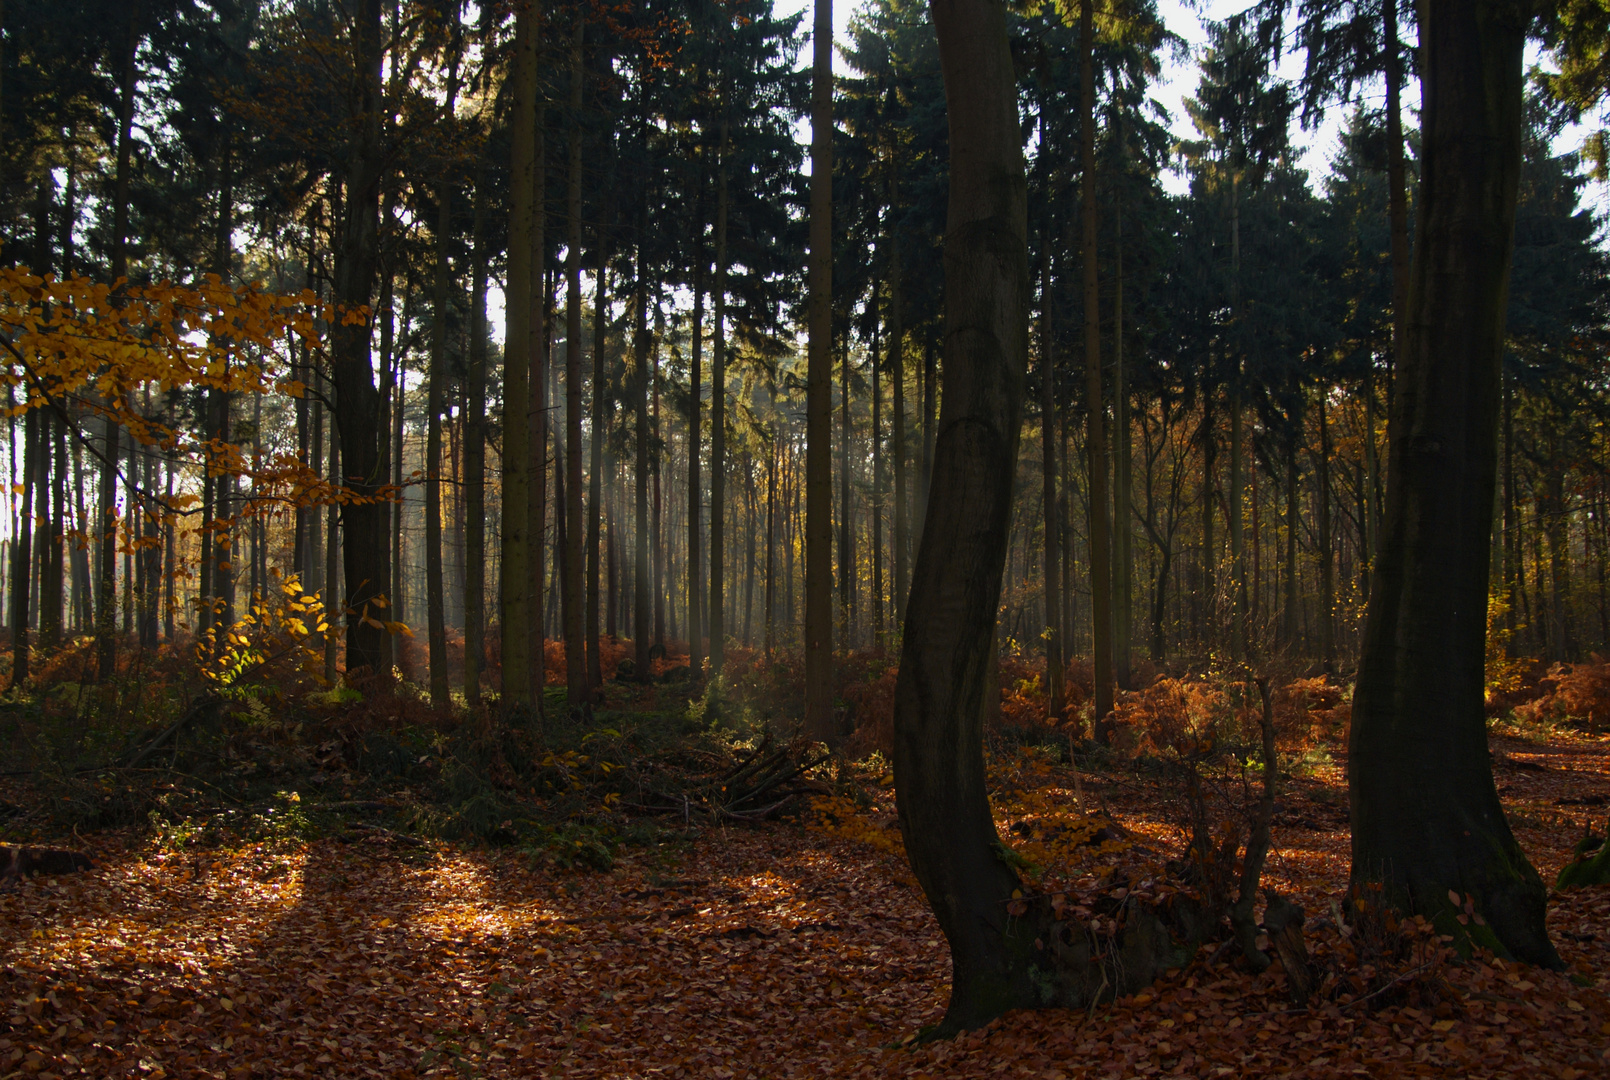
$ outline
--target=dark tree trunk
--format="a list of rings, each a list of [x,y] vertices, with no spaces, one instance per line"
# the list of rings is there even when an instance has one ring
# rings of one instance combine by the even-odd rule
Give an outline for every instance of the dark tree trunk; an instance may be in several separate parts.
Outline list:
[[[1065,672],[1064,633],[1061,621],[1061,555],[1058,524],[1057,433],[1055,398],[1055,369],[1053,352],[1051,248],[1048,229],[1043,240],[1041,276],[1041,321],[1039,371],[1041,390],[1042,505],[1043,513],[1044,593],[1047,705],[1048,720],[1059,719],[1065,704],[1064,691]]]
[[[1020,880],[1002,856],[985,789],[982,721],[1005,558],[1025,380],[1030,282],[1027,252],[1026,185],[1004,6],[984,0],[937,0],[932,6],[946,88],[952,165],[945,250],[945,407],[935,444],[932,486],[907,609],[895,702],[895,765],[900,823],[913,868],[950,943],[954,981],[943,1032],[977,1027],[1007,1009],[1035,1005],[1041,1000],[1032,977],[1033,934],[1005,910]]]
[[[704,305],[702,240],[693,275],[694,290],[690,356],[690,391],[688,421],[687,540],[686,589],[690,672],[695,679],[702,677],[704,655],[702,615],[703,595],[701,576],[701,478],[700,474],[701,428],[701,368],[703,335],[702,326]]]
[[[471,272],[472,276],[471,318],[466,385],[467,399],[464,442],[465,560],[464,631],[465,661],[464,682],[467,705],[474,711],[481,701],[481,679],[485,666],[485,587],[486,583],[485,534],[485,421],[487,369],[487,332],[486,297],[488,274],[485,241],[485,169],[477,177],[473,208]]]
[[[584,41],[586,18],[578,7],[572,34],[570,57],[570,106],[567,173],[567,282],[565,384],[565,480],[566,500],[563,507],[566,523],[564,568],[561,606],[566,657],[566,699],[573,708],[591,699],[586,653],[587,643],[583,603],[584,547],[582,469],[582,302],[581,293],[583,160],[581,115],[584,98]]]
[[[715,226],[714,332],[712,345],[711,484],[709,538],[709,603],[708,612],[709,658],[711,675],[718,675],[724,662],[725,626],[725,591],[726,405],[726,342],[727,238],[729,207],[728,176],[725,158],[729,152],[728,123],[722,120],[717,185],[717,208]]]
[[[647,288],[643,246],[647,212],[645,206],[639,219],[633,303],[634,309],[634,365],[630,384],[634,423],[634,451],[633,519],[634,527],[633,622],[634,664],[638,681],[650,680],[652,618],[651,579],[649,549],[649,494],[650,438],[648,396],[650,388],[649,357],[651,342],[647,321]]]
[[[40,451],[38,431],[43,415],[42,409],[36,408],[26,413],[24,420],[24,459],[30,465],[24,472],[21,514],[13,543],[10,576],[11,625],[13,657],[11,687],[17,689],[29,675],[29,601],[31,592],[33,515],[36,486],[33,465]]]
[[[432,706],[440,710],[451,704],[448,673],[442,538],[442,413],[445,405],[447,312],[452,277],[449,259],[449,245],[452,228],[452,201],[454,185],[446,182],[437,185],[436,259],[427,393],[427,437],[425,475],[425,542],[428,638],[429,689]],[[456,98],[458,75],[457,55],[450,61],[444,115],[451,117]],[[389,424],[382,422],[378,427],[376,443],[381,448],[389,447]],[[383,481],[390,478],[384,462],[378,464],[378,474]],[[389,519],[385,524],[385,541],[389,546]]]
[[[1081,154],[1082,164],[1081,197],[1084,322],[1084,362],[1086,381],[1087,450],[1089,466],[1089,549],[1092,604],[1093,708],[1097,737],[1107,741],[1106,718],[1113,708],[1112,581],[1109,546],[1110,524],[1110,490],[1104,418],[1105,398],[1102,386],[1100,348],[1095,145],[1095,102],[1092,0],[1081,0]]]
[[[808,286],[808,337],[806,418],[805,655],[805,733],[822,742],[833,739],[834,666],[831,585],[832,569],[831,410],[832,264],[832,178],[833,146],[832,105],[832,0],[814,0],[812,124]]]
[[[598,263],[596,272],[592,370],[593,388],[589,488],[589,504],[593,511],[587,515],[587,569],[585,623],[589,689],[595,695],[604,682],[599,651],[600,620],[600,598],[599,583],[604,461],[609,406],[606,385],[606,351],[608,295],[609,231],[600,227],[598,243]],[[695,387],[697,382],[697,352],[693,368]]]
[[[1495,0],[1430,0],[1422,6],[1423,172],[1404,341],[1391,414],[1386,508],[1353,710],[1349,760],[1354,884],[1382,882],[1393,902],[1435,918],[1442,929],[1532,963],[1561,966],[1544,926],[1547,890],[1512,836],[1493,782],[1484,715],[1484,649],[1499,417],[1500,361],[1521,157],[1523,57],[1528,21],[1518,6]],[[1487,926],[1461,926],[1449,893],[1472,896]]]
[[[387,627],[390,584],[388,517],[384,501],[376,495],[389,478],[380,474],[381,402],[372,371],[369,328],[365,320],[349,326],[338,319],[331,329],[331,352],[342,483],[356,498],[342,506],[342,542],[346,594],[339,598],[347,617],[347,670],[349,678],[364,673],[382,678],[390,669],[391,643]],[[353,33],[356,66],[350,101],[354,131],[345,180],[344,219],[334,262],[334,299],[339,307],[352,310],[370,305],[376,280],[380,183],[383,163],[381,80],[383,53],[380,0],[364,0],[355,10]]]
[[[1335,665],[1334,630],[1334,614],[1335,606],[1334,539],[1332,532],[1330,464],[1331,448],[1328,423],[1328,407],[1322,392],[1318,399],[1319,454],[1316,472],[1318,533],[1321,585],[1320,608],[1318,616],[1318,645],[1323,671],[1331,674]]]
[[[508,316],[505,352],[501,505],[500,615],[502,704],[505,711],[520,705],[540,707],[542,671],[532,672],[525,658],[529,655],[532,622],[541,615],[530,602],[527,588],[528,566],[535,556],[527,528],[531,481],[526,472],[531,437],[524,405],[529,392],[535,348],[542,320],[534,259],[542,250],[540,206],[543,188],[540,156],[538,41],[542,14],[540,2],[516,8],[511,80],[513,84],[510,215],[506,305]]]

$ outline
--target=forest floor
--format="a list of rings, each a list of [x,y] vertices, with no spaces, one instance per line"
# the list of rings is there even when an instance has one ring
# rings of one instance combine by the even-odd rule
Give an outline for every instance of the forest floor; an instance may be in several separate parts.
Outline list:
[[[519,850],[458,844],[373,827],[336,836],[186,844],[163,830],[111,829],[83,838],[100,865],[88,873],[28,880],[0,898],[0,1077],[750,1077],[1509,1076],[1571,1079],[1610,1072],[1610,885],[1551,894],[1547,923],[1567,970],[1558,974],[1478,956],[1462,963],[1425,936],[1390,969],[1350,968],[1338,916],[1349,863],[1344,759],[1337,744],[1308,758],[1281,789],[1266,880],[1309,912],[1308,945],[1331,987],[1304,1010],[1291,1006],[1278,963],[1260,976],[1208,949],[1148,991],[1085,1011],[1017,1012],[958,1039],[920,1043],[917,1032],[943,1015],[950,976],[946,943],[902,861],[887,776],[866,775],[864,798],[825,800],[801,821],[716,825],[674,821],[649,842],[623,848],[608,870],[567,869]],[[1033,854],[1056,814],[1115,823],[1125,841],[1092,847],[1088,881],[1112,877],[1098,866],[1106,848],[1176,854],[1183,848],[1181,793],[1174,782],[1120,760],[1074,765],[1044,751],[996,751],[992,772],[1002,833]],[[1558,729],[1494,738],[1496,778],[1520,842],[1546,881],[1552,881],[1589,823],[1600,827],[1610,796],[1610,740]]]

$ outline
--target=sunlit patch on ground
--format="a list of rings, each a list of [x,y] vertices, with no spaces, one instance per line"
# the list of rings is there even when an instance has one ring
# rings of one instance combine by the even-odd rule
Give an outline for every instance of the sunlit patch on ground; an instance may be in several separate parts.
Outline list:
[[[35,881],[0,899],[0,966],[10,1031],[0,1041],[0,1075],[127,1077],[467,1077],[1304,1076],[1602,1076],[1610,1013],[1604,994],[1610,962],[1610,887],[1573,891],[1550,904],[1550,928],[1571,971],[1561,975],[1489,963],[1438,968],[1449,994],[1434,1007],[1324,1004],[1293,1012],[1278,967],[1256,978],[1234,964],[1194,965],[1139,996],[1085,1013],[1017,1013],[959,1040],[916,1046],[910,1037],[944,1014],[950,963],[939,928],[890,847],[888,805],[874,804],[858,832],[835,836],[787,825],[709,831],[683,848],[673,867],[644,851],[628,852],[609,873],[569,872],[521,853],[317,843],[170,853],[105,850],[103,868],[78,877]],[[1081,834],[1086,810],[1105,809],[1134,845],[1172,857],[1185,835],[1172,795],[1132,776],[1082,773],[1078,783],[1048,770],[1044,789],[1021,786],[1000,815],[1003,833],[1082,860],[1059,871],[1072,887],[1094,887],[1116,850]],[[1602,819],[1610,781],[1605,743],[1507,745],[1498,739],[1498,780],[1538,869],[1552,879],[1584,824]],[[1292,783],[1280,802],[1267,878],[1322,920],[1347,878],[1346,796],[1339,765]],[[1316,945],[1335,938],[1322,924],[1313,930]]]

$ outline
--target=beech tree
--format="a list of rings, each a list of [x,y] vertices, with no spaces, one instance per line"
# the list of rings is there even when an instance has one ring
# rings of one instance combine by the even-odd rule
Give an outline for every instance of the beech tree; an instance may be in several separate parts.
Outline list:
[[[1490,0],[1467,3],[1431,0],[1421,14],[1422,168],[1403,354],[1397,372],[1390,432],[1385,513],[1354,702],[1349,752],[1354,883],[1381,882],[1394,902],[1437,919],[1446,930],[1534,964],[1560,965],[1543,923],[1547,889],[1513,837],[1496,792],[1486,738],[1484,667],[1504,323],[1521,165],[1524,81],[1521,62],[1532,13],[1523,5]],[[1468,894],[1485,923],[1462,927],[1454,917]]]

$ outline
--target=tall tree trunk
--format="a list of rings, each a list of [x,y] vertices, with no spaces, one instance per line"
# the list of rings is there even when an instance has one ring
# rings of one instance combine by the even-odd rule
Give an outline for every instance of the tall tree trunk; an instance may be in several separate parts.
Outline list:
[[[807,400],[806,404],[805,671],[804,731],[812,740],[837,741],[833,715],[834,673],[831,583],[832,575],[831,441],[832,221],[833,124],[832,119],[832,0],[814,0],[811,164],[808,284]]]
[[[712,354],[711,491],[709,537],[709,598],[708,621],[710,667],[712,675],[719,675],[724,662],[725,616],[724,592],[725,588],[726,399],[725,348],[727,234],[729,207],[727,156],[730,150],[728,121],[724,117],[721,127],[717,185],[717,210],[715,228],[714,332]]]
[[[390,668],[391,642],[387,626],[390,585],[388,518],[383,500],[373,498],[389,478],[379,473],[380,399],[372,369],[368,320],[350,325],[338,318],[331,328],[331,356],[343,486],[359,498],[342,506],[342,545],[346,592],[342,600],[347,616],[347,676],[384,677]],[[381,75],[384,58],[380,0],[363,0],[354,10],[355,73],[349,102],[354,125],[345,178],[344,220],[335,255],[334,298],[338,307],[351,311],[371,305],[376,277],[380,185],[383,164]]]
[[[1243,462],[1243,437],[1242,358],[1236,354],[1232,371],[1232,383],[1229,389],[1230,427],[1229,489],[1227,493],[1231,566],[1231,658],[1239,663],[1247,660],[1247,598],[1244,525],[1245,485]],[[1231,192],[1231,318],[1239,312],[1240,233],[1239,173],[1232,175]]]
[[[1040,352],[1039,358],[1041,431],[1044,576],[1044,604],[1047,704],[1048,721],[1059,719],[1065,706],[1065,641],[1061,618],[1061,556],[1057,472],[1057,424],[1056,420],[1051,247],[1048,228],[1042,243]]]
[[[776,643],[775,628],[776,612],[775,575],[778,458],[781,452],[777,437],[777,427],[774,423],[766,441],[768,451],[767,472],[765,570],[765,654],[768,659],[772,656]],[[770,409],[775,417],[775,385],[769,381],[768,386]],[[1601,594],[1603,576],[1601,572]]]
[[[589,490],[589,501],[592,511],[587,517],[587,593],[585,613],[585,628],[588,668],[588,684],[593,695],[598,694],[603,682],[601,659],[599,652],[600,618],[599,582],[604,462],[608,420],[608,401],[606,383],[606,338],[607,334],[609,234],[607,228],[600,228],[598,242],[598,264],[596,270],[592,371],[593,387]],[[695,359],[695,385],[697,363]]]
[[[855,554],[850,466],[850,444],[852,432],[851,401],[851,351],[847,331],[843,339],[843,355],[841,369],[839,448],[840,511],[839,516],[839,587],[841,646],[849,649],[854,639],[855,590],[857,570]]]
[[[583,607],[584,548],[582,474],[582,369],[581,358],[582,326],[581,270],[582,248],[582,113],[584,98],[584,42],[586,18],[579,6],[574,17],[570,54],[569,138],[567,170],[567,257],[566,364],[566,529],[563,587],[561,593],[565,643],[567,700],[573,708],[592,699],[588,674],[586,624]]]
[[[427,395],[427,437],[425,475],[425,539],[430,698],[433,708],[444,709],[450,705],[445,612],[446,593],[443,569],[441,472],[442,466],[442,415],[445,405],[447,312],[452,281],[449,256],[452,227],[453,183],[437,183],[436,257]],[[443,116],[452,118],[458,89],[459,58],[456,51],[450,60]],[[389,445],[389,424],[383,424],[378,442]],[[382,468],[383,477],[390,471]]]
[[[1333,672],[1335,664],[1334,629],[1335,593],[1334,552],[1334,538],[1332,534],[1331,450],[1328,421],[1328,408],[1323,390],[1318,397],[1318,420],[1320,443],[1316,473],[1317,491],[1318,544],[1320,551],[1321,588],[1318,643],[1322,668],[1328,674]]]
[[[1286,436],[1285,515],[1285,589],[1282,637],[1283,644],[1289,649],[1295,649],[1298,637],[1299,592],[1298,585],[1298,538],[1300,527],[1297,443],[1297,436],[1295,430]]]
[[[1398,0],[1385,0],[1382,6],[1384,69],[1386,96],[1388,206],[1393,308],[1393,363],[1402,363],[1409,300],[1410,266],[1410,245],[1406,169],[1401,112],[1401,87],[1403,75],[1398,34]]]
[[[953,971],[950,1001],[941,1033],[976,1027],[1009,1009],[1041,1002],[1033,976],[1034,935],[1007,912],[1020,879],[1003,857],[986,796],[982,722],[988,679],[1006,549],[1024,391],[1031,284],[1027,253],[1027,196],[1005,6],[981,0],[937,0],[932,4],[948,106],[951,170],[945,250],[945,410],[935,447],[934,474],[907,612],[895,700],[895,776],[901,829],[912,866],[949,942]]]
[[[905,379],[906,371],[904,355],[905,331],[903,320],[903,268],[898,229],[890,225],[891,264],[887,367],[892,385],[892,416],[891,451],[894,461],[894,508],[893,515],[894,575],[892,600],[895,626],[900,626],[903,622],[909,579],[910,540],[910,507],[905,399]],[[896,206],[897,185],[891,180],[891,206]]]
[[[692,282],[694,290],[690,356],[690,387],[688,421],[687,542],[686,587],[690,671],[695,680],[703,676],[703,594],[701,574],[701,478],[700,474],[701,426],[701,368],[703,333],[702,324],[704,310],[702,225]]]
[[[652,586],[653,592],[653,649],[663,659],[666,655],[666,591],[664,586],[666,574],[667,554],[664,549],[662,527],[661,456],[668,453],[668,442],[662,432],[660,411],[661,399],[660,350],[664,337],[664,320],[662,298],[657,290],[655,305],[655,327],[651,345],[652,414],[651,419],[652,449],[650,464],[652,486],[651,503],[651,548],[653,564]]]
[[[645,205],[639,212],[634,291],[634,366],[631,397],[635,423],[634,442],[635,456],[634,479],[634,576],[633,631],[636,676],[639,681],[650,681],[652,610],[649,552],[649,498],[650,438],[648,396],[650,388],[649,355],[651,344],[647,319],[647,288],[643,244],[648,210]]]
[[[64,543],[66,446],[68,435],[63,425],[47,411],[41,420],[46,436],[40,454],[44,486],[40,496],[45,512],[42,522],[43,544],[40,588],[39,639],[40,647],[47,650],[60,647],[63,637],[64,585],[63,566]]]
[[[1087,420],[1087,449],[1090,477],[1089,501],[1090,577],[1092,598],[1093,708],[1098,738],[1105,742],[1109,736],[1106,718],[1113,708],[1112,579],[1109,554],[1110,498],[1100,352],[1099,292],[1097,239],[1098,231],[1095,152],[1095,99],[1092,0],[1080,0],[1081,159],[1082,163],[1081,195],[1085,365]]]
[[[1124,291],[1122,210],[1114,206],[1115,243],[1114,310],[1113,316],[1114,368],[1114,427],[1115,483],[1113,536],[1114,540],[1114,652],[1116,681],[1122,689],[1134,689],[1131,668],[1131,658],[1134,588],[1132,509],[1131,422],[1124,352]]]
[[[39,459],[39,429],[43,415],[43,409],[35,408],[25,413],[23,460],[28,464],[24,471],[21,512],[13,542],[10,578],[11,623],[13,660],[10,687],[16,691],[28,677],[30,672],[29,635],[29,603],[31,592],[33,517],[36,488],[34,463]],[[12,461],[18,458],[13,451]]]
[[[1537,965],[1562,966],[1545,929],[1546,888],[1512,836],[1493,782],[1484,707],[1484,657],[1504,317],[1521,160],[1524,49],[1529,21],[1520,7],[1495,0],[1430,0],[1421,7],[1422,175],[1404,341],[1390,421],[1387,501],[1354,703],[1349,752],[1354,883],[1382,882],[1391,901],[1434,918],[1440,929]],[[1471,897],[1486,926],[1463,925],[1450,895]]]
[[[882,649],[885,643],[884,622],[885,610],[883,532],[884,497],[885,491],[881,421],[881,400],[879,323],[874,320],[869,354],[871,386],[870,402],[872,474],[870,518],[871,532],[872,588],[872,644],[875,649]],[[872,293],[872,309],[875,314],[880,306],[881,282],[874,278]]]
[[[535,276],[539,274],[543,223],[540,208],[544,180],[539,163],[538,38],[542,16],[540,1],[516,7],[513,68],[512,167],[506,309],[508,314],[505,350],[501,520],[500,613],[502,704],[505,711],[520,706],[537,709],[540,716],[542,670],[532,671],[528,663],[533,621],[541,615],[527,591],[533,544],[541,542],[527,533],[532,481],[527,467],[531,438],[526,411],[536,346],[542,332],[540,298]]]
[[[465,513],[464,682],[466,702],[472,711],[481,703],[481,679],[485,664],[486,531],[485,479],[485,421],[487,370],[487,325],[486,302],[488,271],[485,245],[486,169],[478,170],[473,200],[471,272],[472,276],[471,316],[466,385],[464,465],[464,491]]]
[[[106,437],[101,478],[100,562],[97,586],[97,636],[98,678],[104,682],[115,674],[116,653],[115,599],[116,557],[115,491],[117,476],[119,432],[117,423],[109,417],[105,421]],[[119,121],[113,201],[113,233],[111,247],[111,275],[115,285],[127,276],[127,243],[133,119],[136,89],[136,58],[140,38],[140,5],[136,3],[129,6],[129,20],[120,89]]]

